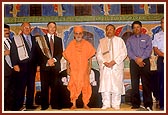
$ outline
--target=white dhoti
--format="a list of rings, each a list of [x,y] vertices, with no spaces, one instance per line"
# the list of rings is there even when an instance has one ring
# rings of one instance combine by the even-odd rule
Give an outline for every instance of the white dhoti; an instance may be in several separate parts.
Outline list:
[[[113,93],[107,92],[103,92],[101,93],[102,97],[103,107],[110,108],[111,107],[115,109],[120,109],[121,97],[121,96],[122,95]]]

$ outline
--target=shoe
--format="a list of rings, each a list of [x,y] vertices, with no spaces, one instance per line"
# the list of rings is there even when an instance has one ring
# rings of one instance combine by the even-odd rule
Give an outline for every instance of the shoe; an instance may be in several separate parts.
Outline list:
[[[146,110],[151,111],[152,111],[152,108],[150,107],[146,107]]]
[[[52,107],[52,109],[56,109],[61,110],[63,108],[59,107]]]
[[[110,108],[109,106],[103,106],[104,107],[100,108],[104,110]]]
[[[19,111],[26,111],[26,108],[24,106],[20,108]]]
[[[42,107],[41,110],[47,110],[49,108],[47,107]]]
[[[132,106],[131,109],[136,109],[140,108],[140,106]]]
[[[36,109],[40,106],[36,106],[32,105],[34,106],[26,106],[26,109]]]

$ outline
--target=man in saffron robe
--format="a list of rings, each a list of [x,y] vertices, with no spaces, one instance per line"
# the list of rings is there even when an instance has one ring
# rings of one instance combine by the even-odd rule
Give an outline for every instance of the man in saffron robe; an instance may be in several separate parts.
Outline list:
[[[64,58],[69,62],[70,66],[70,80],[67,88],[70,92],[70,97],[71,101],[73,104],[71,108],[71,109],[75,109],[76,107],[76,101],[81,92],[82,92],[82,98],[84,105],[85,110],[90,108],[87,105],[91,96],[92,92],[90,83],[89,78],[89,68],[88,61],[94,56],[96,51],[92,45],[87,41],[83,39],[83,28],[80,26],[75,26],[74,29],[74,39],[69,44],[63,53]]]

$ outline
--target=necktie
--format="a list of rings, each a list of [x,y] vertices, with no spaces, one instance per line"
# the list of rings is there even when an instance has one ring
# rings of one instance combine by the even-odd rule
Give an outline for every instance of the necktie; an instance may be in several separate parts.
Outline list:
[[[31,50],[31,44],[30,40],[28,36],[26,36],[26,41],[30,50]]]
[[[50,38],[50,44],[51,54],[53,58],[54,47],[54,43],[51,35]]]

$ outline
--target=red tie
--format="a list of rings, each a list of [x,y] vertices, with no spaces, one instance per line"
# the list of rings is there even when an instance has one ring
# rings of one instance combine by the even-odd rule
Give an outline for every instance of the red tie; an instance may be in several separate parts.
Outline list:
[[[50,44],[51,54],[53,58],[54,47],[54,43],[51,35],[50,38]]]

